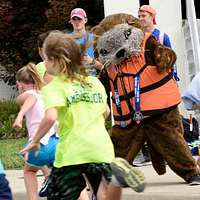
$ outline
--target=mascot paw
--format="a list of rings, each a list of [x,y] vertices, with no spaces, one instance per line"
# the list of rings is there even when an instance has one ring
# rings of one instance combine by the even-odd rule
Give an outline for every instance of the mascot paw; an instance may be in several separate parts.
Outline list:
[[[176,55],[173,50],[162,45],[160,45],[155,49],[154,53],[155,57],[153,58],[155,58],[155,62],[157,66],[157,69],[159,73],[162,73],[172,68],[176,60]]]

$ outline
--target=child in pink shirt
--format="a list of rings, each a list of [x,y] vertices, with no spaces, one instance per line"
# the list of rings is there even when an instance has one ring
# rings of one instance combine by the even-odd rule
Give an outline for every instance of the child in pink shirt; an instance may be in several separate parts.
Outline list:
[[[44,115],[44,109],[39,90],[42,88],[43,83],[38,74],[35,65],[30,63],[17,71],[16,77],[18,88],[20,94],[16,100],[18,104],[20,104],[21,108],[14,122],[13,127],[19,130],[22,126],[23,117],[25,116],[26,120],[26,124],[28,132],[28,140],[30,143],[32,139],[37,130]],[[55,134],[53,126],[44,137],[40,141],[40,151],[36,153],[33,151],[28,154],[25,162],[24,171],[24,176],[25,184],[27,192],[29,199],[34,200],[38,200],[38,194],[37,189],[38,191],[36,172],[40,169],[42,170],[44,175],[48,176],[50,172],[47,166],[52,166],[54,159],[55,152],[56,146],[58,142],[58,139]]]

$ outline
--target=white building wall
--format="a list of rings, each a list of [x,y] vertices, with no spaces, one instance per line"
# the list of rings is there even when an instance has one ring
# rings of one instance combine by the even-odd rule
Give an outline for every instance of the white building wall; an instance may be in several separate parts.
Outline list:
[[[137,12],[139,5],[139,0],[125,0],[121,1],[117,0],[118,1],[114,0],[104,0],[104,10],[105,16],[112,14],[119,13],[126,13],[131,14],[135,16],[137,16]]]
[[[171,0],[150,0],[150,5],[152,5],[157,11],[157,16],[156,21],[157,19],[158,28],[167,33],[170,37],[173,49],[174,49],[177,55],[177,62],[178,74],[181,80],[180,79],[179,85],[182,92],[187,86],[190,80],[188,75],[189,69],[188,71],[187,57],[185,48],[184,33],[183,35],[182,23],[181,2],[181,0],[175,0],[177,1]]]
[[[182,29],[182,23],[181,4],[181,0],[150,0],[149,3],[156,9],[157,13],[156,19],[157,23],[157,27],[168,34],[170,37],[172,44],[173,48],[175,51],[177,55],[177,60],[178,74],[180,78],[181,81],[178,82],[181,92],[183,92],[186,88],[189,82],[187,58],[184,42],[184,37]],[[137,17],[137,14],[139,6],[139,0],[126,0],[122,1],[110,0],[104,0],[104,4],[105,16],[112,14],[121,12],[131,14]],[[184,114],[188,113],[184,110],[182,105],[180,105],[180,108],[183,114]]]
[[[187,60],[187,53],[185,47],[184,35],[182,27],[182,19],[181,4],[181,0],[150,0],[150,5],[152,5],[157,11],[157,21],[158,27],[169,35],[171,40],[172,46],[175,51],[177,55],[177,66],[178,74],[180,78],[179,84],[180,90],[182,93],[186,88],[190,81],[189,70]],[[181,111],[184,115],[187,114],[187,113],[183,107],[182,103],[180,106]]]
[[[9,86],[2,81],[0,81],[0,100],[7,100],[14,99],[16,94],[16,90],[13,89],[13,87]]]

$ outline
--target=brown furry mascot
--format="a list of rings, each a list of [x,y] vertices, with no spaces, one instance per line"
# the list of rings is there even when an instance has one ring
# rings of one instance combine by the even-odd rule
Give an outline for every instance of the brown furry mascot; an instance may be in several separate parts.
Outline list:
[[[178,108],[181,98],[176,82],[173,78],[172,73],[172,67],[176,60],[176,55],[174,51],[157,42],[155,38],[149,33],[144,33],[139,20],[131,15],[125,14],[115,14],[107,17],[100,22],[93,30],[96,37],[96,53],[99,59],[104,65],[100,78],[108,90],[112,91],[112,106],[115,124],[112,128],[111,136],[114,144],[116,156],[126,158],[131,164],[145,142],[147,142],[149,148],[153,166],[157,173],[162,176],[166,171],[165,160],[172,170],[190,184],[200,184],[200,178],[197,166],[183,137],[183,129]]]

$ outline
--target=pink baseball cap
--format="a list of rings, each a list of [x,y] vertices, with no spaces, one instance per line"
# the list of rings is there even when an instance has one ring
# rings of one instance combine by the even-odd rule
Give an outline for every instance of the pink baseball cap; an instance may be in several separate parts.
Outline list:
[[[77,17],[82,19],[87,18],[86,12],[81,8],[76,8],[72,10],[70,16],[71,20],[73,17]]]
[[[156,14],[156,10],[152,7],[148,5],[142,5],[139,9],[139,11],[147,12],[151,14],[153,17],[153,24],[156,24],[155,18]]]

